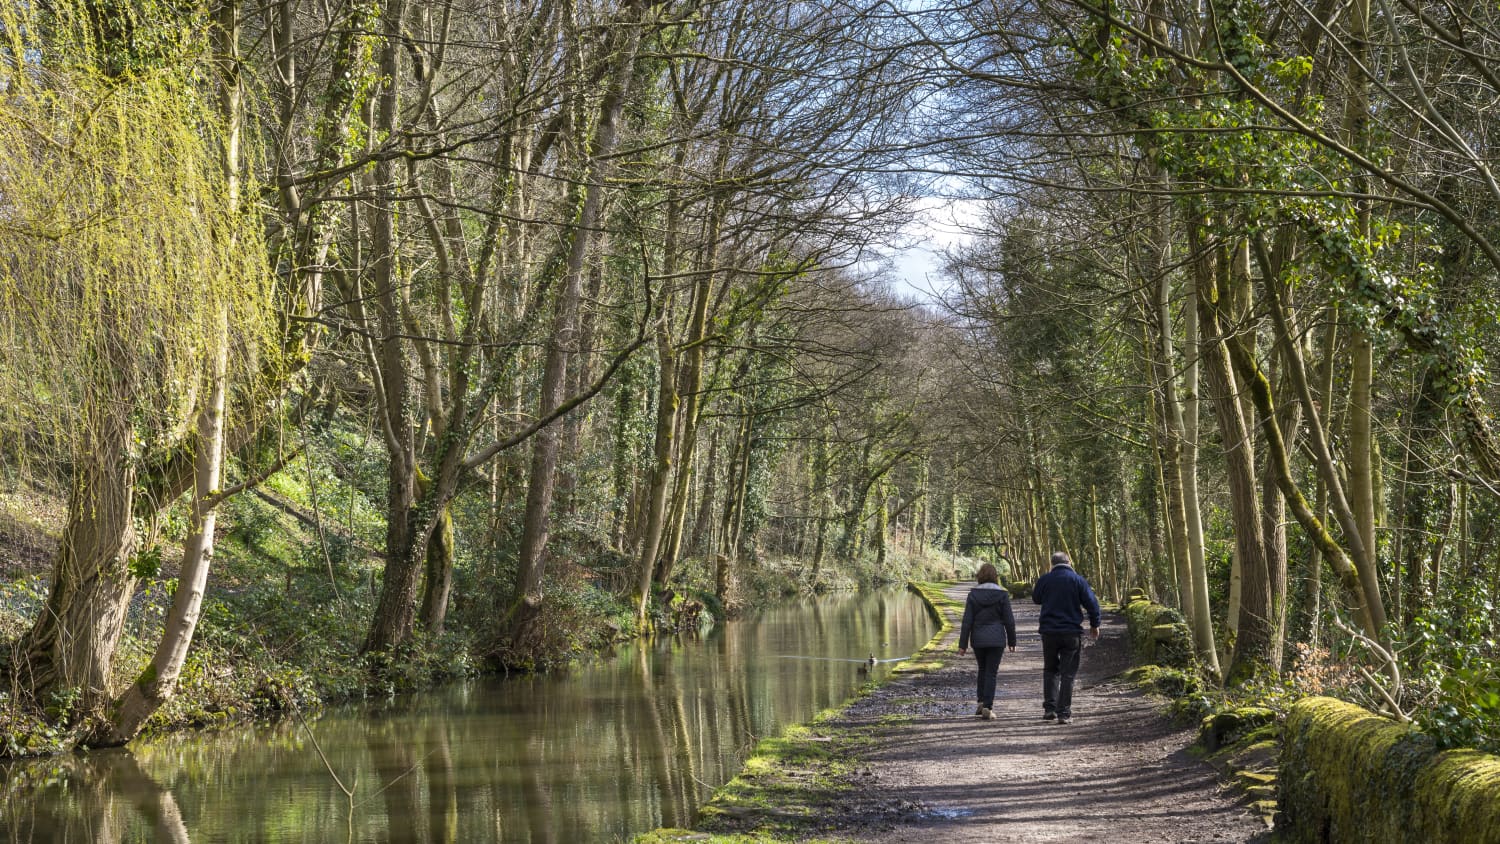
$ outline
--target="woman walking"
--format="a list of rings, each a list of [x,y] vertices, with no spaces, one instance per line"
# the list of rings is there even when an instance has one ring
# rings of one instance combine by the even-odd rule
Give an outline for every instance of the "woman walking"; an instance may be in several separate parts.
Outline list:
[[[978,667],[978,706],[975,714],[985,720],[994,720],[992,710],[998,670],[1005,646],[1014,652],[1016,643],[1015,622],[1008,592],[999,586],[997,570],[993,564],[984,563],[976,575],[977,586],[968,593],[960,631],[958,653],[964,656],[972,643]]]

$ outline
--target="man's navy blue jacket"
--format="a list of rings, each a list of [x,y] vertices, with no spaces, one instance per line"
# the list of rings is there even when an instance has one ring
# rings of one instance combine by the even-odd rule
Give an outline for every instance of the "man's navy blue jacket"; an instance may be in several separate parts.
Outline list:
[[[1101,619],[1101,611],[1096,598],[1088,582],[1068,565],[1056,565],[1038,579],[1033,588],[1033,601],[1041,605],[1039,631],[1043,634],[1081,634],[1083,630],[1083,609],[1087,610],[1091,627],[1099,627]]]

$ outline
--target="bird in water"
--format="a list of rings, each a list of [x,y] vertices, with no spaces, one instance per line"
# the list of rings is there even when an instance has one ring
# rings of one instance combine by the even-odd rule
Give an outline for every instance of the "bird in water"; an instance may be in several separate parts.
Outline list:
[[[872,653],[867,660],[861,664],[857,671],[862,675],[871,673],[871,672],[878,661]]]

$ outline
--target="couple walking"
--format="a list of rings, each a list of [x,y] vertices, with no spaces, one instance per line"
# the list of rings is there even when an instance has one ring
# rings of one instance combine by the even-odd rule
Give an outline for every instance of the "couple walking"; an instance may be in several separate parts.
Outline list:
[[[1043,646],[1043,719],[1070,724],[1073,685],[1082,649],[1084,610],[1088,613],[1090,638],[1098,640],[1101,610],[1088,581],[1073,570],[1067,553],[1055,552],[1051,559],[1051,570],[1038,579],[1033,588],[1033,601],[1041,605],[1039,629]],[[1015,652],[1016,635],[1014,617],[1008,592],[998,584],[997,570],[992,564],[983,563],[976,577],[978,585],[968,594],[959,637],[959,655],[964,655],[972,643],[978,666],[978,707],[975,715],[991,721],[998,669],[1005,649]]]

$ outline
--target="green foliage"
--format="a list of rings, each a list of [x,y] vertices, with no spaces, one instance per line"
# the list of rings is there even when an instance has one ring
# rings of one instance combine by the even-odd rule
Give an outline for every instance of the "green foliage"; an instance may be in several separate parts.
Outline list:
[[[90,0],[77,8],[68,3],[55,5],[59,17],[82,13],[87,16],[93,54],[103,71],[114,77],[146,73],[182,60],[201,43],[205,24],[202,5],[191,0]]]
[[[1428,611],[1417,618],[1407,631],[1415,654],[1415,666],[1409,673],[1410,695],[1421,703],[1412,709],[1417,723],[1443,747],[1473,747],[1500,753],[1500,652],[1490,626],[1495,607],[1490,600],[1474,593],[1466,599],[1475,603],[1471,611],[1448,609]]]
[[[58,753],[66,749],[72,737],[59,721],[46,717],[32,709],[17,705],[8,693],[0,692],[0,756],[7,757],[37,756]]]
[[[162,548],[160,544],[153,544],[148,547],[137,550],[130,558],[127,568],[131,575],[138,578],[154,578],[160,571],[162,559]]]
[[[547,579],[540,616],[536,624],[538,639],[525,651],[504,650],[487,654],[492,661],[509,669],[540,671],[561,667],[599,650],[620,638],[636,635],[635,612],[623,595],[615,595],[600,589],[584,580],[574,568],[571,576]],[[495,642],[503,638],[491,629],[481,640]],[[497,622],[504,614],[496,612],[491,618]]]
[[[1214,712],[1203,718],[1199,726],[1200,742],[1206,750],[1213,752],[1227,745],[1239,742],[1253,735],[1260,737],[1262,728],[1273,725],[1277,719],[1277,713],[1269,708],[1257,706],[1227,708]]]
[[[921,581],[910,581],[907,587],[922,598],[931,616],[939,624],[939,629],[932,641],[937,642],[941,640],[942,634],[953,628],[953,622],[961,617],[963,606],[947,596],[940,583]]]
[[[371,691],[389,696],[393,694],[428,688],[436,682],[473,676],[479,668],[471,659],[469,645],[465,638],[451,631],[439,637],[419,632],[394,650],[365,654],[364,667]]]
[[[197,75],[203,46],[171,4],[120,0],[111,4],[7,4],[0,15],[10,55],[37,56],[37,64],[0,62],[0,252],[0,387],[0,434],[30,436],[33,443],[65,459],[80,451],[104,417],[131,425],[130,457],[138,457],[182,441],[198,401],[206,362],[227,330],[233,373],[252,369],[269,329],[271,275],[266,271],[263,227],[252,210],[236,204],[219,150],[225,130],[212,93]],[[94,24],[106,31],[96,52]]]
[[[52,722],[61,724],[72,723],[81,698],[81,690],[74,688],[56,690],[50,693],[44,708],[48,717]]]
[[[805,726],[792,726],[781,736],[762,738],[738,775],[715,792],[710,802],[700,810],[699,828],[716,836],[714,840],[725,834],[751,833],[755,840],[813,840],[810,833],[818,829],[824,808],[854,787],[848,774],[853,764],[852,753],[872,740],[860,730],[833,724],[837,712],[826,710]]]

